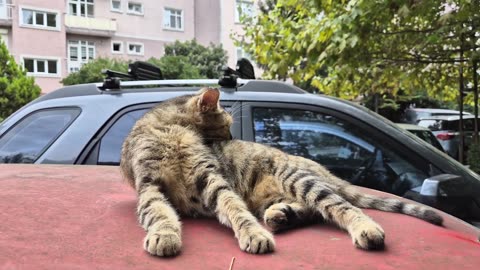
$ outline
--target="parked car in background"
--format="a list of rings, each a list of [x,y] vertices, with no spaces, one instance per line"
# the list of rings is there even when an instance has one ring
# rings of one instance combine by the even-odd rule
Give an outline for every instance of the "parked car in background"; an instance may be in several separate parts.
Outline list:
[[[165,80],[120,82],[114,79],[108,80],[104,83],[69,86],[40,97],[12,115],[0,125],[0,163],[70,164],[101,165],[119,165],[122,143],[133,125],[144,113],[160,102],[180,95],[191,94],[206,85],[221,85],[221,104],[233,114],[235,120],[231,130],[234,138],[266,144],[292,154],[300,155],[317,161],[336,175],[354,184],[394,194],[430,205],[472,223],[480,220],[480,177],[466,167],[445,155],[418,137],[365,108],[347,101],[323,95],[310,94],[297,87],[282,82],[237,79],[227,74],[220,80]],[[427,178],[427,183],[435,183],[434,191],[427,194],[421,190]]]
[[[451,116],[460,115],[460,111],[445,109],[423,108],[407,108],[404,113],[403,117],[402,122],[407,123],[413,124],[417,124],[418,121],[423,118],[426,118],[434,116]],[[471,115],[471,114],[467,112],[463,112],[464,115]]]
[[[459,159],[460,139],[459,126],[460,116],[458,115],[456,116],[435,116],[423,118],[418,122],[418,125],[430,129],[439,141],[445,151],[451,156],[456,159]],[[469,147],[473,141],[475,116],[471,115],[464,115],[463,118],[464,144],[464,156],[468,151]]]
[[[412,133],[418,137],[425,141],[439,150],[443,152],[445,152],[444,148],[443,147],[430,129],[418,125],[399,123],[397,123],[398,126]]]
[[[444,226],[436,226],[422,220],[405,215],[368,209],[363,210],[381,225],[386,233],[385,250],[369,252],[355,248],[348,233],[328,224],[314,224],[275,235],[276,249],[274,253],[262,255],[252,255],[241,251],[232,231],[213,219],[182,218],[183,251],[174,258],[160,258],[150,255],[142,249],[142,242],[145,234],[135,217],[136,195],[133,189],[124,182],[118,168],[111,166],[35,165],[14,164],[0,164],[0,202],[2,206],[0,228],[0,269],[130,269],[210,269],[216,270],[235,269],[440,269],[477,270],[480,263],[478,235],[480,230],[450,215],[440,212],[444,219]],[[391,198],[396,196],[361,187],[363,192]],[[236,260],[230,269],[232,257]]]

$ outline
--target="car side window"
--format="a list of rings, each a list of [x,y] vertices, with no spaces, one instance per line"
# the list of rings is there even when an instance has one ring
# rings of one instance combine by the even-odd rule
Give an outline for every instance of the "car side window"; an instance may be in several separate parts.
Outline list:
[[[16,125],[4,134],[0,139],[0,163],[34,163],[37,159],[58,137],[75,119],[80,113],[80,108],[61,108],[57,109],[53,109],[37,111],[27,116]]]
[[[337,176],[356,184],[400,195],[404,194],[409,190],[421,185],[424,179],[428,177],[428,166],[423,166],[419,164],[412,164],[407,157],[401,157],[398,152],[381,142],[374,139],[367,131],[360,128],[355,123],[340,119],[328,114],[304,110],[272,108],[253,108],[255,141],[280,149],[290,154],[302,156],[315,161],[324,166]]]
[[[149,107],[144,109],[134,110],[126,113],[116,120],[100,140],[99,145],[98,159],[97,164],[100,165],[119,165],[120,161],[121,151],[122,145],[125,139],[135,123],[141,117],[148,111],[151,109]],[[228,111],[232,108],[230,107],[223,107]]]
[[[121,116],[108,130],[105,134],[100,141],[98,160],[97,164],[102,165],[118,165],[120,161],[120,157],[122,145],[125,139],[135,123],[141,117],[150,109],[141,109],[128,112]]]

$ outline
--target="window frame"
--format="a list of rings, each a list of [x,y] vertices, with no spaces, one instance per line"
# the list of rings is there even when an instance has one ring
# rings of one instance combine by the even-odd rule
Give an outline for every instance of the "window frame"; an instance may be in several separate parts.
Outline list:
[[[76,115],[73,116],[69,123],[64,126],[57,135],[52,138],[42,149],[38,154],[34,161],[30,164],[33,164],[43,156],[44,154],[64,133],[76,120],[82,113],[82,108],[75,106],[63,106],[59,107],[44,108],[32,111],[20,118],[16,123],[11,126],[0,135],[0,141],[10,132],[28,118],[37,113],[48,111],[68,110],[72,110],[72,114],[74,113],[73,111],[75,110]]]
[[[67,14],[71,15],[72,16],[76,16],[90,18],[94,18],[95,16],[95,0],[91,0],[93,1],[91,3],[86,0],[68,0],[67,5]],[[77,14],[72,14],[70,8],[71,5],[75,5],[77,9]],[[92,10],[93,14],[89,15],[88,12],[88,6],[92,6]],[[81,6],[86,6],[84,7],[85,11],[85,13],[83,16],[81,13]]]
[[[143,56],[145,53],[145,47],[143,43],[137,42],[127,42],[127,49],[126,47],[127,54],[132,55],[136,55]],[[132,51],[130,49],[130,45],[139,46],[141,46],[141,50],[140,52]]]
[[[184,11],[181,9],[168,7],[164,7],[163,18],[163,29],[167,30],[176,31],[184,31]],[[173,15],[176,19],[180,16],[180,21],[181,27],[173,27],[170,25],[170,21]],[[180,15],[174,14],[171,12],[180,12]],[[177,20],[174,21],[177,22]]]
[[[22,66],[27,73],[27,75],[37,77],[53,77],[57,78],[62,76],[61,67],[61,58],[59,57],[42,56],[30,55],[21,55],[20,57]],[[26,59],[35,61],[34,62],[34,71],[32,72],[28,71],[25,66],[25,61]],[[56,73],[49,73],[48,70],[48,61],[56,61]],[[46,62],[45,66],[46,72],[37,72],[37,62],[40,61],[44,61]]]
[[[243,12],[243,5],[247,4],[251,6],[252,11],[252,15],[251,13],[250,16],[254,16],[255,14],[255,5],[253,0],[235,0],[234,11],[235,21],[233,21],[237,24],[241,24],[241,17]],[[239,9],[241,9],[242,11],[242,13],[240,13]]]
[[[21,27],[37,29],[53,31],[61,31],[60,11],[51,9],[47,9],[21,5],[19,8],[19,26]],[[32,17],[32,24],[24,23],[23,18],[24,11],[29,11],[33,12]],[[55,16],[55,27],[49,26],[48,25],[48,14],[54,14]],[[43,15],[44,24],[42,25],[38,25],[34,22],[36,22],[36,16],[37,12],[39,14],[43,14],[44,16]]]
[[[110,11],[119,13],[123,13],[123,2],[121,0],[111,0],[110,3]],[[113,2],[115,1],[120,3],[120,7],[118,9],[114,7]]]
[[[96,58],[96,45],[94,41],[86,40],[75,39],[73,40],[69,39],[68,41],[67,39],[67,67],[68,73],[76,72],[77,71],[72,71],[70,70],[70,66],[71,62],[74,62],[79,63],[80,67],[84,64],[85,64]],[[76,47],[77,49],[77,61],[72,61],[71,58],[71,50],[70,52],[71,47]],[[85,62],[82,58],[82,48],[85,47],[86,57]],[[93,56],[94,57],[90,58],[89,50],[93,48]],[[82,44],[83,41],[86,44]],[[75,44],[72,43],[77,43]]]
[[[123,41],[113,40],[111,42],[111,53],[114,54],[124,54],[124,43]],[[114,49],[114,45],[116,44],[120,44],[120,49],[119,51],[115,51]]]
[[[134,15],[143,16],[145,11],[144,6],[144,4],[140,2],[132,1],[128,1],[127,4],[127,14]],[[141,12],[134,10],[130,9],[130,4],[136,5],[140,5],[141,9]]]

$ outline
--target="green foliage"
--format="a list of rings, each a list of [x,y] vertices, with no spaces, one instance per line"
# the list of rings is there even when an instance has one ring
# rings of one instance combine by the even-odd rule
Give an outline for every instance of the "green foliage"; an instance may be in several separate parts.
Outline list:
[[[207,47],[197,43],[196,40],[182,42],[178,41],[165,47],[165,56],[184,56],[190,63],[192,65],[198,68],[201,76],[202,77],[213,79],[219,78],[221,74],[221,67],[226,65],[228,58],[225,50],[223,50],[222,45],[217,45],[211,44]]]
[[[472,71],[468,67],[473,59],[479,55],[475,50],[475,35],[480,24],[480,6],[477,1],[465,0],[423,1],[397,0],[378,1],[366,0],[343,0],[335,1],[305,0],[268,0],[257,17],[244,21],[245,36],[237,38],[247,52],[251,54],[256,62],[265,68],[265,77],[276,78],[291,77],[295,84],[307,82],[324,93],[352,100],[359,95],[367,96],[379,93],[388,93],[394,96],[401,90],[407,95],[416,95],[417,91],[426,89],[428,96],[443,100],[455,100],[458,96],[459,48],[463,48],[465,60],[465,78],[471,78]],[[319,70],[326,70],[327,76],[321,76]]]
[[[478,174],[480,174],[480,144],[476,143],[478,144],[472,144],[469,148],[469,150],[467,154],[467,160],[471,170],[472,170]]]
[[[185,79],[208,78],[219,78],[220,74],[221,66],[225,65],[227,61],[226,51],[223,50],[221,45],[216,46],[212,44],[208,47],[203,46],[194,40],[183,42],[178,41],[165,47],[165,55],[160,58],[152,58],[147,61],[161,68],[164,79]],[[85,83],[100,82],[105,78],[101,71],[104,69],[108,69],[126,73],[128,69],[129,62],[124,60],[104,58],[97,58],[83,65],[79,71],[70,74],[61,81],[65,85],[71,85]]]
[[[103,81],[104,77],[102,73],[102,69],[108,69],[126,73],[128,70],[128,62],[123,60],[103,58],[97,58],[83,65],[79,71],[71,73],[61,81],[65,85],[72,85],[86,83],[90,83],[99,82]]]
[[[200,71],[198,67],[191,64],[187,56],[179,56],[167,55],[159,59],[152,58],[147,61],[157,66],[161,69],[164,79],[197,79],[204,77],[200,73]]]
[[[418,91],[416,95],[407,95],[400,91],[394,96],[388,93],[384,93],[373,95],[368,96],[364,101],[364,106],[376,112],[390,120],[394,122],[400,122],[403,116],[405,109],[414,106],[418,108],[448,108],[448,104],[432,98],[427,96],[426,91]],[[377,104],[375,104],[375,99],[377,99]]]
[[[41,91],[39,87],[34,82],[34,78],[26,76],[26,72],[19,66],[16,63],[12,55],[8,51],[5,44],[0,39],[0,122],[14,112],[27,103],[39,96]]]

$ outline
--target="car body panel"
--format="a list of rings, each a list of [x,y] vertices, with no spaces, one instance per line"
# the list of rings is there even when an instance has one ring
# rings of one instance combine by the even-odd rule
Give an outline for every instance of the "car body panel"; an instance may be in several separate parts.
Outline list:
[[[447,109],[425,108],[407,108],[404,113],[403,122],[412,124],[416,124],[419,120],[425,117],[444,116],[448,116],[459,115],[460,111],[453,110]],[[470,115],[470,113],[464,111],[462,114],[466,115]]]
[[[382,225],[386,233],[386,250],[377,252],[367,252],[354,247],[347,233],[327,224],[311,225],[276,235],[276,252],[264,255],[251,255],[240,251],[232,231],[214,220],[204,219],[183,219],[183,248],[181,254],[174,258],[159,258],[148,255],[142,248],[144,232],[137,222],[135,215],[136,198],[135,193],[122,178],[118,167],[110,166],[27,165],[0,165],[0,199],[2,207],[0,229],[0,269],[228,269],[232,257],[236,258],[233,269],[416,269],[477,269],[480,264],[479,230],[454,217],[442,213],[445,219],[445,227],[439,227],[406,215],[370,210],[364,211]],[[390,197],[396,196],[362,188],[365,192]]]

